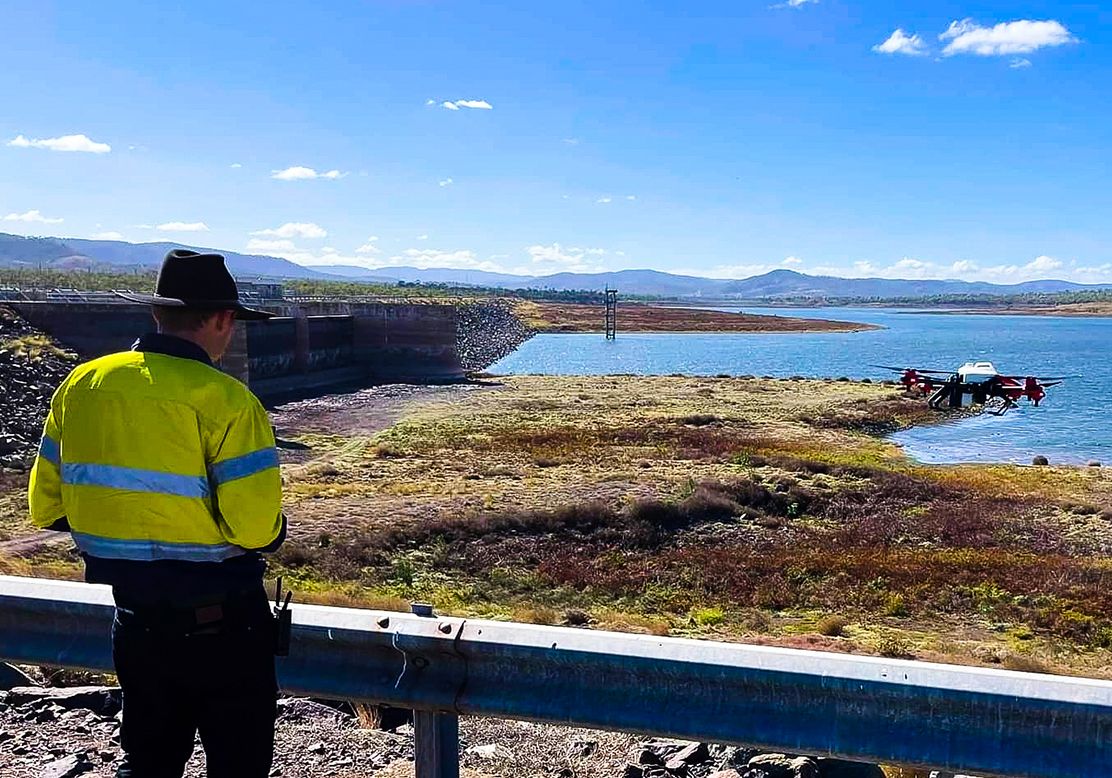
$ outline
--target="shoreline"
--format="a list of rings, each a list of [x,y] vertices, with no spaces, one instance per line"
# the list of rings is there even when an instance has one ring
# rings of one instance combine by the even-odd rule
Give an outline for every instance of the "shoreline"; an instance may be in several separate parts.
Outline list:
[[[617,333],[662,333],[695,334],[699,333],[744,334],[819,333],[828,332],[857,332],[884,329],[878,325],[861,322],[752,314],[652,304],[619,302],[617,313]],[[604,310],[601,306],[571,303],[520,301],[513,306],[514,313],[524,324],[538,334],[601,333],[606,330],[602,323]]]
[[[1080,308],[1068,308],[1064,307],[999,308],[961,308],[906,310],[899,310],[898,314],[915,315],[931,314],[942,315],[986,315],[1009,316],[1037,316],[1049,318],[1112,318],[1112,307],[1106,310],[1087,310]]]

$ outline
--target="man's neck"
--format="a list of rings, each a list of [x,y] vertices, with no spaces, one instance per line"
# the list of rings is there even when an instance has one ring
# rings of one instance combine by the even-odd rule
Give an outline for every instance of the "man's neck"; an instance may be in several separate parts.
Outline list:
[[[199,337],[197,333],[189,331],[170,331],[159,329],[159,334],[184,340],[193,344],[204,350],[211,360],[215,362],[217,358],[208,347],[203,338]]]

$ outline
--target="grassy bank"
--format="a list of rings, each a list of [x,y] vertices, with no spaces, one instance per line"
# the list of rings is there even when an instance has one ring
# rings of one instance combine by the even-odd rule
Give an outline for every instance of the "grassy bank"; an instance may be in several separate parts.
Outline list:
[[[918,466],[877,434],[936,419],[920,401],[904,399],[890,386],[835,381],[616,377],[517,377],[422,398],[379,432],[354,426],[362,411],[313,415],[311,429],[292,408],[276,413],[281,434],[307,445],[283,466],[292,536],[274,562],[306,600],[389,607],[422,598],[451,613],[921,658],[1107,676],[1112,636],[1112,486],[1101,469]],[[47,549],[19,563],[24,571],[70,574],[74,559]]]

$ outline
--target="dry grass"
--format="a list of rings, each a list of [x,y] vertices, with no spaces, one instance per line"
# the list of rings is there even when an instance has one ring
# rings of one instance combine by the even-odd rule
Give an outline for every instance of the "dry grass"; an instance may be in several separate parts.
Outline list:
[[[0,342],[0,352],[6,352],[21,360],[37,361],[45,357],[54,356],[73,359],[77,356],[72,352],[58,346],[49,336],[41,334],[30,334],[21,337],[9,339]]]
[[[1108,674],[1112,616],[1112,487],[1098,468],[918,467],[875,433],[935,418],[887,386],[834,381],[782,381],[742,378],[526,377],[501,378],[502,386],[412,406],[398,422],[379,434],[346,434],[343,426],[294,437],[309,446],[311,459],[283,466],[292,537],[274,560],[304,601],[405,610],[410,599],[430,599],[443,611],[475,616],[621,629],[656,634],[713,635],[718,639],[783,640],[828,650],[854,650],[1096,675]],[[15,521],[0,504],[0,528],[14,528]],[[21,569],[45,570],[51,560],[38,558]],[[58,558],[59,571],[76,570],[74,559]]]

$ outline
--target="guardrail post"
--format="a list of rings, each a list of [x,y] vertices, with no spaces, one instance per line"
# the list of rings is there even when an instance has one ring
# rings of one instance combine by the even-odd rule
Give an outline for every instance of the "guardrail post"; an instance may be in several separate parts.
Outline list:
[[[414,711],[415,769],[415,778],[459,778],[459,721],[457,715],[428,711]],[[434,617],[434,611],[431,605],[423,603],[411,603],[411,610],[415,615],[423,617]]]

